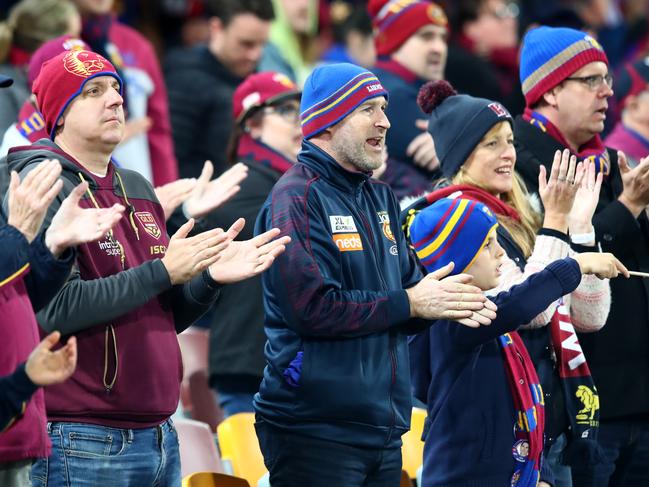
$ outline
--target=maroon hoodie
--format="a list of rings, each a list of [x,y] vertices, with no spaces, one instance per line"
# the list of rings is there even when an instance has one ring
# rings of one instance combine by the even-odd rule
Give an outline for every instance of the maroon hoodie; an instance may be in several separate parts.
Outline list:
[[[216,284],[204,274],[183,286],[172,287],[166,270],[161,261],[169,241],[166,231],[164,213],[149,183],[138,173],[109,166],[105,178],[94,175],[50,141],[41,140],[32,146],[12,149],[7,157],[10,168],[24,172],[44,158],[57,158],[63,166],[64,188],[57,201],[62,201],[74,186],[84,180],[90,183],[89,195],[81,201],[81,206],[107,208],[118,202],[128,208],[125,215],[108,236],[98,241],[79,246],[75,269],[68,283],[37,318],[44,331],[59,329],[65,334],[73,333],[77,336],[79,353],[77,369],[71,379],[46,391],[47,414],[50,421],[85,422],[125,428],[149,427],[161,423],[175,411],[178,403],[182,366],[176,332],[198,318],[211,304],[217,293]],[[45,226],[58,205],[54,204],[48,215]]]

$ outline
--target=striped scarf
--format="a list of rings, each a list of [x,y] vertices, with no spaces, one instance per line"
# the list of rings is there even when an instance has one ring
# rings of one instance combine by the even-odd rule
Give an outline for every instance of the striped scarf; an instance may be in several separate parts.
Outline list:
[[[603,172],[605,179],[610,174],[610,158],[607,150],[599,135],[595,135],[590,141],[580,147],[577,152],[571,151],[581,160],[594,162],[597,173]],[[527,121],[552,137],[564,147],[571,148],[563,135],[556,126],[545,117],[539,113],[526,107],[522,118]]]
[[[509,383],[517,418],[514,428],[515,440],[512,449],[512,455],[516,462],[516,467],[511,479],[511,487],[536,487],[540,478],[540,472],[544,442],[545,412],[544,407],[543,392],[532,361],[518,333],[514,331],[500,336],[499,341],[504,358],[506,375]]]
[[[282,174],[295,164],[274,149],[259,140],[252,138],[249,134],[245,133],[241,135],[237,148],[237,155],[240,160],[251,160],[258,164],[268,167]]]

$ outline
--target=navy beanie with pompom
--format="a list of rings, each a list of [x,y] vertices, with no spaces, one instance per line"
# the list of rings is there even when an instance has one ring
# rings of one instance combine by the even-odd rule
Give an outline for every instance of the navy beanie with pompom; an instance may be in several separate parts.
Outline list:
[[[450,178],[456,174],[485,134],[495,125],[503,121],[508,121],[513,127],[513,119],[505,107],[500,103],[457,93],[446,80],[425,83],[420,90],[417,101],[422,110],[430,115],[428,129],[433,138],[442,173],[445,177]]]

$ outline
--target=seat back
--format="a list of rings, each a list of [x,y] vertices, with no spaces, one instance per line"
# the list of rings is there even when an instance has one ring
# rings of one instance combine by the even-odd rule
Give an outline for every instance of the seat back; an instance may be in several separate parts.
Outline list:
[[[222,411],[218,405],[214,392],[209,388],[208,376],[209,330],[196,327],[190,327],[178,335],[183,363],[183,379],[181,385],[181,404],[183,412],[193,419],[207,423],[210,427],[211,431],[215,431],[216,427],[223,417]]]
[[[267,471],[264,464],[262,455],[254,427],[254,413],[238,413],[227,418],[218,425],[217,433],[222,460],[230,461],[233,475],[246,479],[251,485],[256,486],[259,480]]]
[[[411,479],[415,479],[417,471],[423,462],[423,453],[424,443],[421,438],[423,432],[424,422],[427,415],[426,410],[419,408],[413,408],[412,413],[410,430],[402,436],[402,453],[403,469],[407,472]]]
[[[250,487],[250,484],[246,480],[220,473],[208,472],[196,472],[183,478],[182,483],[182,487]]]
[[[181,473],[183,477],[196,472],[214,472],[223,473],[224,469],[215,443],[215,438],[209,426],[205,423],[193,420],[180,418],[173,421],[178,432],[181,463]]]

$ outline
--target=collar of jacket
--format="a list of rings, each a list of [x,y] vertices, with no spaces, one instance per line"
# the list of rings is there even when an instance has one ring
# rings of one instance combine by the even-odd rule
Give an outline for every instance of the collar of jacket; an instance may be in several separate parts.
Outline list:
[[[522,143],[534,154],[538,156],[543,160],[552,161],[556,150],[563,151],[565,148],[554,138],[537,127],[524,120],[519,114],[514,121],[514,127],[515,139]]]
[[[371,176],[372,172],[350,171],[343,168],[334,158],[314,144],[305,139],[302,144],[302,148],[297,158],[298,164],[303,164],[314,171],[321,177],[342,190],[346,192],[355,193]]]

